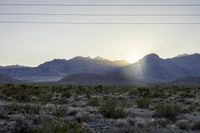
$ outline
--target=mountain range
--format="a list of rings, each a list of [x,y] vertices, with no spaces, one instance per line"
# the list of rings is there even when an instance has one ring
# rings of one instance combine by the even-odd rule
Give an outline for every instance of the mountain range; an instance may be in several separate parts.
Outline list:
[[[197,53],[190,55],[183,55],[172,58],[164,59],[160,58],[159,56],[155,54],[151,54],[146,56],[142,59],[137,62],[138,63],[133,64],[121,69],[121,72],[125,73],[127,76],[131,77],[135,77],[135,78],[150,82],[167,82],[175,80],[180,78],[189,77],[200,77],[200,54],[195,54]]]
[[[159,57],[157,54],[151,54],[147,55],[134,64],[130,64],[124,60],[112,61],[99,57],[94,58],[78,56],[69,60],[61,59],[56,59],[42,64],[36,67],[29,67],[16,65],[14,66],[8,66],[0,67],[0,74],[12,77],[12,78],[26,82],[55,82],[73,84],[125,84],[148,83],[163,83],[183,80],[188,79],[187,77],[198,79],[200,76],[200,54],[195,53],[190,55],[186,54],[181,55],[171,58],[164,59]],[[194,80],[198,82],[200,80]]]
[[[64,76],[76,74],[106,74],[111,72],[122,67],[129,65],[129,63],[125,61],[122,60],[112,61],[98,57],[94,58],[86,57],[82,57],[78,56],[69,60],[61,59],[57,59],[47,62],[43,63],[36,67],[25,67],[23,66],[21,67],[17,65],[17,67],[10,67],[12,66],[4,67],[0,67],[0,74],[7,75],[19,80],[21,80],[29,82],[54,82],[59,80],[63,78]]]
[[[0,74],[0,84],[14,83],[20,83],[22,82],[9,76],[3,75]]]

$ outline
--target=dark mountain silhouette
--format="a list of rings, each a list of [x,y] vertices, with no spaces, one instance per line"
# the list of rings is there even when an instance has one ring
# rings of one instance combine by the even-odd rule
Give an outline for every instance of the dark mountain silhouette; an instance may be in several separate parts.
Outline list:
[[[199,86],[200,82],[200,77],[193,77],[189,76],[191,77],[186,77],[174,80],[172,83],[183,84],[198,84]]]
[[[15,65],[12,65],[8,66],[0,66],[0,68],[26,68],[26,66]]]
[[[42,64],[37,67],[20,67],[16,68],[10,67],[6,67],[0,68],[0,74],[4,74],[21,80],[35,82],[42,81],[40,82],[52,81],[56,81],[62,78],[67,75],[72,74],[82,74],[86,73],[101,74],[106,74],[114,70],[124,66],[128,64],[127,62],[123,61],[112,61],[98,57],[93,59],[89,57],[82,57],[78,56],[69,60],[61,59],[56,59]]]
[[[137,63],[124,67],[115,70],[115,74],[113,72],[111,77],[110,74],[104,75],[70,75],[65,77],[62,81],[66,83],[87,84],[92,83],[103,83],[107,84],[109,83],[116,84],[119,82],[121,83],[119,84],[141,83],[153,83],[170,82],[175,81],[173,80],[184,78],[181,80],[185,80],[192,81],[192,79],[196,82],[198,81],[198,78],[190,78],[192,77],[190,76],[196,77],[200,76],[200,55],[198,54],[186,55],[186,54],[172,58],[167,59],[163,59],[158,56],[159,55],[153,54],[149,54],[137,62]]]
[[[21,83],[21,81],[15,79],[9,76],[0,74],[0,84],[11,83]]]
[[[140,82],[138,81],[152,83],[167,82],[171,82],[177,79],[188,77],[200,77],[200,54],[194,53],[196,54],[189,55],[185,54],[177,56],[173,58],[163,59],[158,56],[159,55],[154,54],[150,54],[146,56],[134,64],[129,64],[125,61],[121,60],[117,61],[112,61],[99,57],[94,58],[78,56],[69,60],[61,59],[56,59],[42,64],[37,67],[12,66],[4,67],[0,67],[0,74],[7,75],[19,80],[34,82],[42,82],[57,81],[61,80],[62,82],[66,82],[83,83],[83,81],[88,83],[91,82],[91,84],[96,83],[102,83],[109,84],[109,82],[114,84],[118,82],[127,83],[135,81]]]
[[[166,82],[173,81],[173,80],[185,77],[192,76],[196,77],[200,76],[200,54],[196,54],[180,56],[172,58],[167,59],[163,59],[158,56],[159,55],[153,54],[151,54],[146,56],[138,62],[134,64],[121,69],[120,72],[124,73],[128,76],[130,77],[134,77],[141,80],[151,82]]]
[[[112,73],[103,75],[99,74],[80,74],[68,75],[58,82],[61,83],[69,84],[82,85],[128,85],[139,84],[144,83],[139,80],[138,80],[131,78],[128,77],[122,74]]]
[[[98,57],[93,59],[89,57],[75,57],[75,58],[68,60],[59,60],[59,59],[44,63],[44,64],[38,66],[37,69],[50,72],[51,73],[58,73],[62,75],[63,73],[68,74],[75,74],[88,73],[105,74],[111,71],[116,68],[118,68],[124,66],[124,64],[120,64],[120,63],[115,61],[111,61]],[[125,65],[127,65],[126,63]]]

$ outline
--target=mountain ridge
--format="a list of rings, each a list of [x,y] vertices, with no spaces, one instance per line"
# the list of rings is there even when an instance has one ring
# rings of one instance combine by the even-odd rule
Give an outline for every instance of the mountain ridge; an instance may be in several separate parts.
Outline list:
[[[64,78],[70,78],[71,82],[75,74],[76,75],[82,75],[80,76],[86,78],[92,82],[91,76],[92,78],[107,82],[101,78],[107,79],[107,77],[111,77],[117,81],[118,79],[113,76],[113,75],[121,77],[125,77],[120,80],[131,80],[139,82],[140,81],[151,83],[171,82],[178,79],[191,76],[192,77],[200,77],[200,54],[197,53],[188,55],[189,54],[185,54],[181,56],[176,56],[172,58],[162,59],[158,54],[153,53],[145,56],[137,62],[133,64],[131,64],[123,60],[111,61],[107,59],[100,57],[95,58],[78,56],[68,60],[64,59],[55,59],[51,61],[45,62],[41,64],[36,67],[7,67],[0,68],[0,74],[7,75],[16,79],[25,81],[30,82],[53,82],[62,80]],[[77,79],[81,82],[81,78]],[[86,76],[81,76],[84,74]],[[111,80],[111,82],[115,82]]]
[[[0,74],[0,84],[14,83],[20,83],[22,82],[9,76]]]
[[[141,79],[143,78],[145,80],[155,82],[160,82],[171,81],[182,77],[191,76],[200,76],[200,54],[195,53],[195,54],[188,55],[186,56],[178,57],[163,59],[158,56],[159,55],[151,54],[146,56],[140,60],[136,63],[131,65],[126,68],[122,68],[122,70],[125,74],[126,72],[128,76],[133,76],[139,78],[137,79]]]
[[[34,81],[38,82],[41,78],[42,83],[46,78],[46,81],[56,81],[53,79],[60,79],[69,74],[73,74],[90,73],[105,74],[110,72],[114,70],[115,69],[122,67],[128,64],[126,61],[121,61],[123,60],[117,61],[111,61],[100,57],[96,58],[84,57],[78,56],[68,60],[64,59],[55,59],[51,61],[45,62],[41,64],[36,67],[28,67],[12,68],[8,67],[0,68],[0,74],[2,74],[7,75],[20,80],[30,81],[30,82]]]

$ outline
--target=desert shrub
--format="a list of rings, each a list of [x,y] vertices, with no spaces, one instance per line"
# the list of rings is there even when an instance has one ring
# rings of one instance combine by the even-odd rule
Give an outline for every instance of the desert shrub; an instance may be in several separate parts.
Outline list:
[[[154,98],[165,98],[166,97],[166,93],[164,89],[160,88],[157,88],[152,92],[151,97]]]
[[[28,94],[27,96],[27,89],[22,87],[19,85],[8,85],[3,86],[5,87],[2,91],[1,89],[1,94],[7,97],[11,97],[16,100],[22,102],[30,102],[30,98]]]
[[[78,95],[80,95],[86,93],[88,90],[88,88],[84,86],[80,86],[76,89],[75,93]]]
[[[120,88],[116,88],[116,93],[121,94],[128,92],[127,91],[127,89],[122,87],[118,87]]]
[[[41,105],[37,104],[38,105],[27,105],[26,103],[26,105],[14,103],[12,103],[8,105],[7,108],[9,112],[10,110],[10,113],[14,113],[15,112],[25,114],[39,114],[39,113],[41,109]]]
[[[68,100],[66,98],[54,97],[54,99],[50,101],[52,101],[52,103],[60,105],[64,105],[68,104]]]
[[[193,103],[192,105],[189,105],[186,110],[186,112],[190,113],[195,111],[196,107]]]
[[[91,106],[95,107],[99,106],[99,100],[97,98],[93,98],[88,101],[88,105]]]
[[[38,105],[24,105],[24,107],[23,108],[25,113],[30,114],[39,114],[39,113],[41,109],[41,105],[37,104]]]
[[[17,91],[14,89],[14,85],[10,85],[10,83],[7,87],[6,85],[4,90],[3,88],[1,91],[2,94],[8,97],[13,96],[15,94],[16,94]]]
[[[189,130],[191,126],[191,121],[185,120],[181,120],[177,121],[175,125],[177,126],[175,127],[179,127],[177,128],[184,130]]]
[[[63,98],[70,98],[71,96],[71,95],[70,91],[66,90],[67,91],[62,92],[62,94],[61,94]]]
[[[64,123],[59,121],[55,121],[51,119],[46,119],[42,125],[41,127],[36,127],[33,129],[33,133],[86,133],[86,129],[81,125],[83,124],[77,123],[72,124],[70,123]]]
[[[21,93],[17,93],[14,97],[17,101],[24,102],[30,102],[30,98],[29,95],[28,95],[23,91],[19,92]]]
[[[126,115],[126,113],[124,109],[125,109],[126,105],[125,103],[120,102],[115,99],[109,99],[106,101],[102,104],[101,103],[100,111],[103,116],[107,118],[115,118],[113,119],[124,118]]]
[[[20,106],[15,102],[13,102],[9,104],[6,106],[7,113],[10,114],[14,114],[16,112],[21,112],[21,108],[22,110],[21,106]]]
[[[163,117],[171,120],[175,120],[177,115],[179,114],[181,110],[179,106],[175,104],[162,104],[158,106],[155,108],[156,115],[159,117]]]
[[[67,110],[67,108],[63,106],[55,106],[55,113],[54,111],[55,116],[59,117],[59,118],[64,116],[66,114]]]
[[[155,133],[151,131],[148,130],[150,129],[139,129],[141,130],[136,129],[138,130],[133,130],[132,133]]]
[[[41,94],[41,89],[43,89],[38,86],[33,86],[33,88],[26,89],[27,92],[28,90],[27,94],[28,92],[28,95],[35,96],[37,97],[38,96]]]
[[[13,133],[28,133],[32,132],[32,129],[30,123],[28,121],[20,119],[18,119],[17,118],[16,123]]]
[[[196,95],[186,92],[183,92],[179,93],[179,96],[183,98],[194,98],[195,96]]]
[[[137,99],[136,102],[138,108],[142,108],[146,109],[149,108],[150,101],[149,98],[142,97],[142,98]]]
[[[159,119],[154,119],[156,120],[152,123],[159,127],[162,127],[167,128],[165,127],[171,123],[171,121],[170,120],[163,118]]]
[[[88,112],[83,111],[79,112],[77,115],[76,113],[76,118],[78,122],[81,122],[86,121],[90,119],[90,113]]]
[[[40,101],[44,104],[46,104],[51,101],[51,95],[49,94],[44,94],[40,95]]]
[[[86,91],[85,94],[86,98],[89,98],[87,99],[91,98],[91,91]]]
[[[150,94],[150,89],[148,88],[143,87],[145,88],[138,88],[137,91],[137,95],[143,97],[150,97],[151,93]]]
[[[98,93],[103,93],[103,86],[101,85],[94,87],[95,92]]]
[[[200,120],[199,122],[195,122],[192,127],[193,130],[200,130]]]
[[[132,90],[131,88],[128,92],[129,96],[135,96],[137,93],[137,91],[134,87]]]

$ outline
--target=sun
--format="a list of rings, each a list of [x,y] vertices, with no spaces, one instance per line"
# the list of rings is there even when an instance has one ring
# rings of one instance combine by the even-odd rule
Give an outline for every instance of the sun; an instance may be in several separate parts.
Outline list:
[[[141,57],[139,56],[129,56],[131,57],[127,57],[126,60],[130,63],[135,63],[141,59]]]

